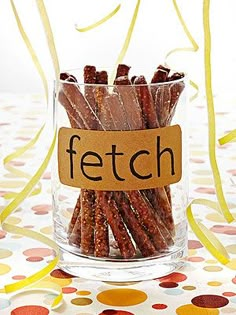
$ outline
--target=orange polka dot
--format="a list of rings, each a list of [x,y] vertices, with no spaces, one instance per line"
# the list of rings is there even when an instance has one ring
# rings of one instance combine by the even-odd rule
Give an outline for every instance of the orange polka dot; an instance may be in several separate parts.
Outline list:
[[[112,306],[129,306],[136,305],[142,303],[147,299],[147,294],[142,291],[134,289],[130,289],[124,288],[126,289],[115,289],[107,290],[102,292],[97,295],[97,300],[101,303]]]

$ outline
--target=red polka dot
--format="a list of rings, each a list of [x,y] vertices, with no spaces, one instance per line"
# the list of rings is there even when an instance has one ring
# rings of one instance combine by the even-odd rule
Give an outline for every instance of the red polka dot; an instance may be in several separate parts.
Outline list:
[[[235,276],[232,280],[233,283],[236,284],[236,278]]]
[[[181,282],[186,280],[187,278],[187,276],[181,273],[177,272],[174,272],[166,276],[159,278],[156,279],[160,281],[161,282]]]
[[[198,164],[201,164],[205,162],[204,160],[197,158],[192,158],[191,157],[190,162]]]
[[[43,260],[43,257],[35,256],[31,256],[33,257],[28,257],[26,260],[30,262],[39,262]]]
[[[47,315],[49,314],[49,310],[44,307],[40,306],[32,305],[26,305],[28,306],[23,306],[16,308],[13,311],[12,309],[11,315],[27,315]]]
[[[199,193],[210,194],[215,194],[215,190],[214,188],[206,187],[199,187],[194,190]]]
[[[14,280],[22,280],[26,278],[26,276],[22,275],[16,275],[11,278]]]
[[[224,234],[229,235],[236,235],[236,228],[230,227],[229,229],[225,230]]]
[[[236,169],[230,169],[232,170],[228,170],[227,172],[234,176],[236,176]]]
[[[13,166],[23,166],[26,164],[24,162],[20,161],[12,161],[8,163],[11,164]]]
[[[54,251],[54,250],[47,248],[30,248],[32,249],[28,249],[23,252],[24,255],[27,256],[36,256],[47,257],[55,254]]]
[[[224,292],[222,295],[224,296],[231,297],[236,295],[236,293],[232,292]]]
[[[102,313],[97,314],[99,315],[134,315],[133,313],[126,311],[119,310],[107,309],[108,310],[103,310]]]
[[[4,197],[7,193],[10,193],[10,191],[0,191],[0,197]]]
[[[19,136],[14,139],[18,140],[27,141],[31,139],[32,138]]]
[[[50,274],[52,277],[57,278],[66,279],[73,278],[75,277],[59,269],[54,269],[56,270],[53,270]]]
[[[196,257],[190,257],[186,260],[193,262],[200,262],[204,261],[204,258],[203,257],[199,257],[195,256]]]
[[[222,234],[231,235],[236,235],[236,227],[232,226],[222,225],[214,225],[210,230],[213,232]]]
[[[48,211],[41,210],[43,211],[35,211],[35,215],[44,215],[48,214]]]
[[[166,282],[164,281],[160,283],[159,286],[165,288],[173,288],[178,287],[178,283],[174,282]]]
[[[59,198],[58,196],[59,201],[63,201],[67,199],[68,199],[68,197],[63,195],[59,195]]]
[[[226,298],[222,296],[216,295],[201,295],[193,298],[191,301],[195,306],[206,308],[218,308],[223,307],[229,303],[229,300]]]
[[[159,310],[166,309],[167,307],[167,305],[163,304],[156,304],[152,305],[152,308]]]
[[[6,234],[6,232],[1,230],[0,231],[0,239],[1,239],[5,238]]]
[[[52,205],[48,204],[42,204],[34,206],[31,208],[33,211],[50,211],[52,209]]]
[[[77,291],[77,289],[73,287],[64,287],[63,289],[62,287],[62,291],[64,294],[68,294],[73,293]]]
[[[199,241],[195,240],[189,240],[188,243],[188,248],[191,249],[198,249],[203,247],[203,246]]]
[[[45,172],[42,178],[43,179],[47,180],[51,179],[51,173],[50,172],[46,172],[46,174]]]

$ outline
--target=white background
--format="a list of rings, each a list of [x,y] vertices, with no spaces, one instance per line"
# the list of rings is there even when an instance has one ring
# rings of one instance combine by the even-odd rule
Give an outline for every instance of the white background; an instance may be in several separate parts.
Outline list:
[[[60,63],[61,69],[82,68],[85,64],[89,64],[109,66],[114,64],[121,48],[136,4],[136,0],[62,0],[58,1],[52,0],[45,0],[45,5],[47,9],[54,35]],[[171,0],[142,0],[136,25],[129,49],[124,61],[134,67],[141,67],[148,71],[164,61],[165,55],[169,50],[179,46],[190,46],[176,15]],[[12,11],[9,0],[0,0],[0,92],[19,93],[23,94],[32,93],[43,93],[42,84],[20,35]],[[236,0],[211,0],[212,53],[213,85],[215,94],[234,94],[235,89],[236,63],[235,32],[236,26],[235,16],[236,8]],[[168,62],[174,68],[187,71],[192,79],[198,83],[203,91],[204,87],[202,7],[204,1],[196,0],[179,0],[178,3],[191,33],[199,45],[199,51],[195,53],[177,53],[169,58]],[[40,18],[34,0],[16,0],[15,3],[24,27],[38,55],[49,80],[53,80],[53,72]],[[88,32],[81,33],[75,30],[75,24],[84,27],[100,19],[114,9],[121,2],[121,9],[113,18],[101,26]]]

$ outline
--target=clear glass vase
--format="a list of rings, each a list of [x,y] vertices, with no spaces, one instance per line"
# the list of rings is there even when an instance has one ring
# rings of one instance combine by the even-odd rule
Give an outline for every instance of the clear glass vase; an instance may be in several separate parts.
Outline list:
[[[112,85],[107,85],[106,71],[96,72],[96,83],[80,83],[78,72],[76,71],[71,74],[63,73],[59,82],[55,82],[54,101],[54,124],[58,134],[57,148],[54,156],[52,174],[52,186],[54,217],[54,237],[60,249],[60,268],[74,275],[90,279],[109,281],[132,281],[152,279],[171,273],[182,265],[186,256],[187,240],[187,224],[185,211],[188,200],[188,166],[186,76],[173,74],[166,82],[147,84],[144,76],[132,77],[131,81],[125,76],[118,77]]]

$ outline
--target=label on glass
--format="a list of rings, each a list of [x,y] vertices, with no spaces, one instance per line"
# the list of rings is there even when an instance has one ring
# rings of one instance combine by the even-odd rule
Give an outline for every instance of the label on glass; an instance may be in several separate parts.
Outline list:
[[[97,190],[135,190],[159,187],[175,183],[180,181],[182,173],[182,144],[181,129],[179,125],[175,125],[168,127],[144,130],[126,131],[102,131],[73,129],[64,127],[59,130],[58,143],[58,162],[59,176],[61,183],[69,186]]]

